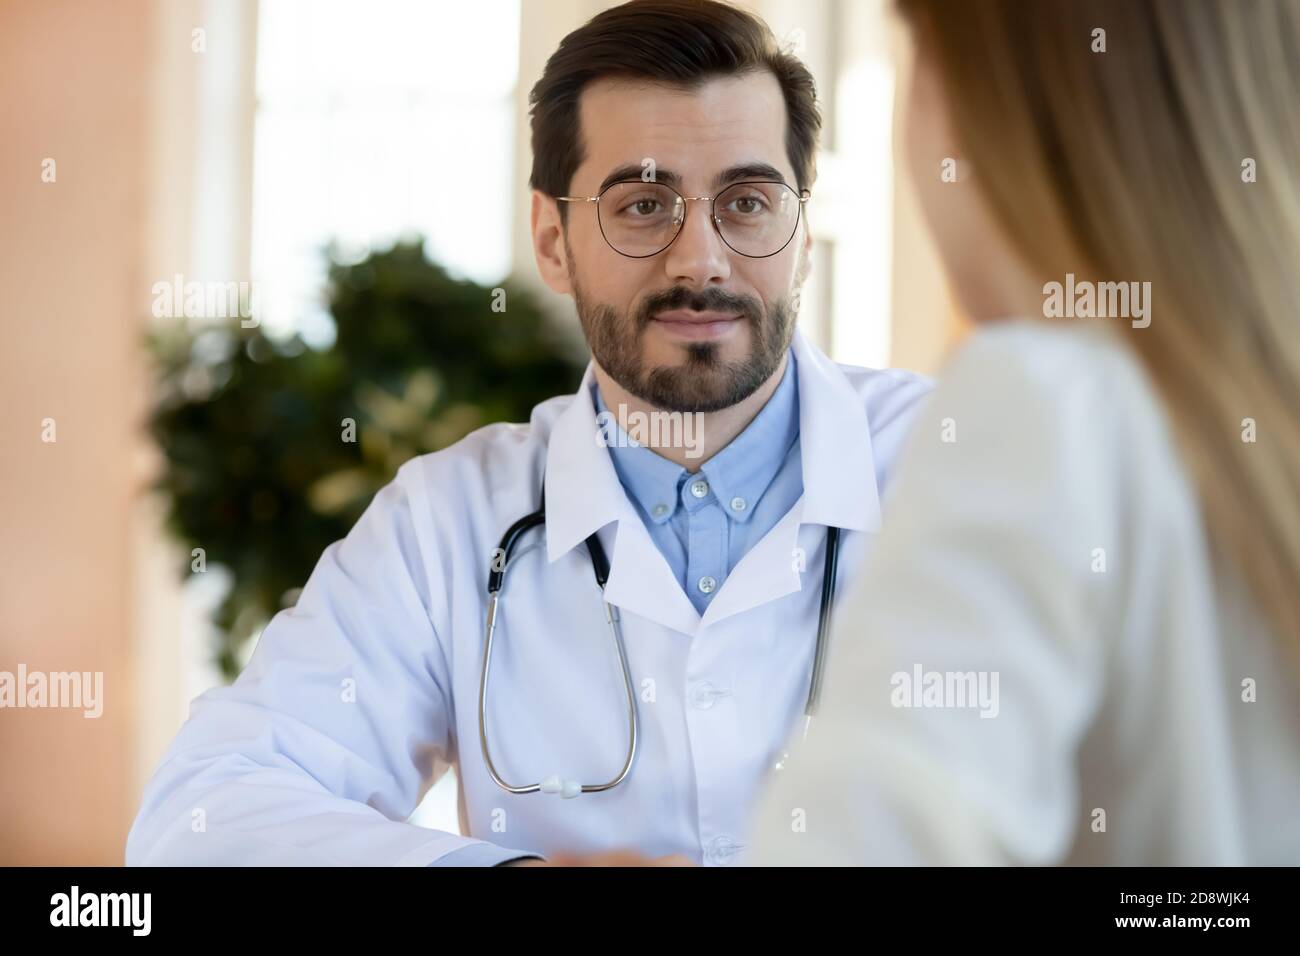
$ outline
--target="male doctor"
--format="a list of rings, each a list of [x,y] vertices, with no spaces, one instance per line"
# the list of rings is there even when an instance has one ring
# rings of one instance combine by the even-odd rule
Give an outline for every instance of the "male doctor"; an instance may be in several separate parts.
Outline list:
[[[128,864],[497,865],[513,861],[736,863],[744,854],[751,802],[801,720],[811,678],[828,528],[842,528],[838,580],[854,573],[881,524],[880,492],[928,383],[907,373],[838,367],[795,331],[797,300],[812,250],[804,201],[813,182],[819,120],[812,77],[757,18],[728,5],[692,0],[636,0],[601,14],[564,39],[532,93],[532,230],[538,267],[550,288],[573,296],[593,359],[577,392],[539,404],[527,425],[489,425],[447,449],[406,462],[346,537],[325,550],[295,607],[274,617],[237,682],[202,694],[148,786],[125,851]],[[495,781],[484,758],[479,710],[490,570],[502,564],[498,546],[507,527],[543,505],[546,518],[514,547],[500,596],[483,730],[501,783],[543,789],[510,793]],[[451,764],[458,768],[461,836],[405,823],[429,786]],[[686,427],[661,429],[657,448],[632,442],[627,431],[657,417]],[[630,751],[629,686],[638,723],[631,770],[610,789],[573,794],[619,777]],[[591,534],[610,561],[603,596],[593,576]],[[621,628],[626,678],[605,606]]]

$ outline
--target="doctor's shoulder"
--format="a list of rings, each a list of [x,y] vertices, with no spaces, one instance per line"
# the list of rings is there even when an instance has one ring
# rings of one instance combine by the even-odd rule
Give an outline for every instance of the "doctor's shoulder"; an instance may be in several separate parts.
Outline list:
[[[867,416],[873,439],[879,434],[886,434],[895,429],[909,429],[914,422],[914,418],[935,386],[934,380],[926,375],[900,368],[876,368],[836,363],[859,399]]]
[[[443,540],[454,539],[462,549],[466,541],[490,540],[495,544],[503,529],[496,526],[507,516],[516,517],[537,509],[551,426],[575,398],[571,394],[553,397],[535,406],[527,423],[494,422],[477,429],[446,448],[414,457],[399,467],[394,483],[401,483],[412,504],[414,513],[423,517],[430,531]]]
[[[876,473],[877,486],[883,491],[892,479],[895,461],[907,437],[918,425],[927,401],[936,384],[927,376],[901,368],[886,368],[880,369],[836,363],[857,396],[865,413]]]

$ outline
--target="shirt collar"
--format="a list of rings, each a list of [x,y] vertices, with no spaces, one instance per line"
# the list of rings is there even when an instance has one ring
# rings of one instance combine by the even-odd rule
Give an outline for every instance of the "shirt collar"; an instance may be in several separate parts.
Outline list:
[[[609,453],[620,482],[630,497],[638,503],[653,522],[662,523],[670,519],[676,508],[679,488],[687,473],[685,468],[634,442],[605,404],[597,384],[593,382],[590,389],[590,395],[599,418],[605,420],[611,437],[616,439],[609,443]]]
[[[838,526],[847,530],[879,531],[880,509],[869,427],[863,401],[840,367],[795,330],[791,351],[795,361],[801,464],[804,489],[800,523]],[[548,560],[554,561],[604,525],[636,514],[629,511],[629,500],[605,446],[594,403],[588,399],[595,382],[593,364],[589,363],[575,397],[553,422],[546,452],[545,497]]]
[[[789,357],[779,385],[751,422],[731,442],[701,467],[700,474],[706,479],[714,496],[732,520],[748,523],[756,505],[780,469],[799,433],[797,375],[793,353],[787,353]],[[636,445],[614,419],[609,425],[617,431],[618,440],[609,449],[617,473],[624,488],[655,524],[668,523],[684,501],[687,508],[702,507],[704,500],[688,497],[682,487],[691,477],[688,470],[643,446]],[[592,386],[592,395],[598,415],[609,413],[598,387]],[[730,505],[738,499],[741,503],[738,508]]]

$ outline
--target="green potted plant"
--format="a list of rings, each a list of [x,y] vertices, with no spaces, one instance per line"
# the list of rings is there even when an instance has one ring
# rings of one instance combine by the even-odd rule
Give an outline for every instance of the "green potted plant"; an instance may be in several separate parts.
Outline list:
[[[159,374],[159,396],[147,425],[165,460],[154,487],[165,496],[168,529],[187,547],[185,575],[208,563],[228,569],[233,583],[215,613],[217,662],[228,680],[238,672],[242,646],[279,610],[292,604],[326,545],[344,536],[374,495],[407,459],[448,446],[478,427],[496,421],[525,421],[535,403],[575,388],[584,364],[580,347],[553,330],[533,296],[508,282],[494,289],[455,278],[427,258],[419,241],[399,243],[352,264],[329,255],[328,306],[337,331],[334,343],[323,350],[307,347],[299,336],[277,341],[259,326],[244,328],[239,318],[192,326],[180,320],[151,334],[148,344]]]

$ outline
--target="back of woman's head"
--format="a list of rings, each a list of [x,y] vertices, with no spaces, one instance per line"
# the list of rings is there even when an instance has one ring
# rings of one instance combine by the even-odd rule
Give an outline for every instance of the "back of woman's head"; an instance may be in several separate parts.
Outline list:
[[[1140,322],[1107,320],[1142,360],[1169,415],[1198,489],[1216,558],[1240,569],[1266,617],[1282,637],[1300,641],[1300,4],[1292,0],[1012,0],[897,0],[942,94],[954,139],[990,218],[1034,282],[1150,282],[1149,314]]]

